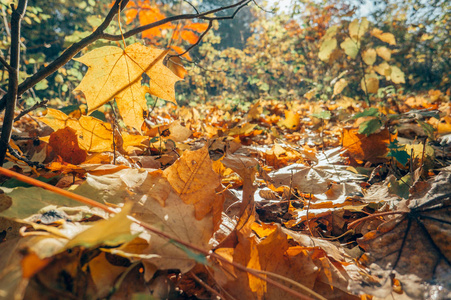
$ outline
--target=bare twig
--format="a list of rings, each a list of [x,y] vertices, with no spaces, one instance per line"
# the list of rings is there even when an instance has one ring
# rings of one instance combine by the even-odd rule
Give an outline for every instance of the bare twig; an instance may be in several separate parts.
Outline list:
[[[168,240],[171,240],[177,243],[206,256],[214,259],[223,263],[231,265],[240,271],[245,272],[266,282],[282,290],[299,299],[312,299],[312,298],[294,290],[274,280],[260,274],[260,271],[249,268],[228,259],[212,251],[208,251],[196,245],[184,241],[176,237],[170,235],[158,229],[147,223],[141,221],[131,216],[127,216],[127,218],[151,232]],[[49,190],[58,194],[80,202],[89,205],[100,208],[110,213],[118,213],[104,204],[90,199],[80,195],[75,194],[71,192],[51,185],[4,168],[0,166],[0,174],[2,174],[19,180],[26,183]]]
[[[4,56],[0,55],[0,63],[4,65],[8,71],[9,72],[14,72],[14,70],[12,68],[3,57]]]
[[[5,99],[5,112],[0,140],[0,166],[2,166],[4,162],[11,135],[14,117],[14,113],[18,96],[20,53],[20,37],[21,21],[25,13],[28,0],[19,0],[17,9],[12,4],[11,6],[13,10],[11,18],[11,37],[10,62],[8,92],[4,97]]]
[[[215,295],[219,298],[217,299],[224,299],[226,298],[213,288],[211,287],[196,275],[194,272],[190,271],[190,274],[194,279],[197,282],[208,291],[213,295]]]
[[[130,0],[116,0],[108,15],[103,22],[92,34],[73,44],[68,48],[56,59],[51,63],[34,74],[19,85],[18,91],[18,95],[22,95],[26,91],[53,73],[65,64],[83,49],[87,46],[100,39],[115,41],[119,41],[137,34],[149,29],[153,28],[172,22],[180,20],[202,19],[205,20],[220,20],[231,19],[244,7],[249,4],[252,0],[241,0],[234,4],[210,10],[202,13],[177,15],[163,19],[153,23],[138,27],[127,32],[122,35],[112,35],[104,32],[111,22],[117,13],[120,6],[121,11]],[[209,15],[232,8],[236,8],[233,14],[229,16],[219,17],[206,17]],[[0,112],[5,108],[5,96],[0,101]]]
[[[213,21],[210,21],[208,26],[206,30],[200,35],[197,41],[186,49],[183,53],[174,55],[169,55],[168,58],[169,59],[173,57],[178,57],[182,56],[187,53],[195,47],[199,45],[203,38],[208,32],[212,27],[213,23]]]
[[[19,115],[14,118],[14,122],[19,121],[21,118],[22,117],[32,111],[37,109],[41,107],[45,107],[48,102],[48,100],[44,100],[35,104],[31,107],[22,111]]]
[[[210,10],[202,13],[197,14],[183,14],[170,17],[145,25],[137,27],[123,34],[123,37],[126,38],[133,36],[142,32],[146,30],[154,28],[163,25],[167,23],[173,22],[181,20],[185,20],[198,19],[211,21],[216,20],[220,20],[233,19],[238,12],[244,7],[248,5],[252,0],[243,0],[231,5]],[[209,17],[207,16],[222,11],[226,10],[236,8],[232,15],[228,16],[218,17]],[[103,33],[101,37],[103,39],[113,41],[117,41],[122,40],[122,35],[115,35]]]
[[[38,162],[34,162],[20,155],[14,148],[9,145],[8,144],[8,149],[9,153],[17,159],[22,161],[24,162],[31,167],[44,168],[45,168],[45,165]]]
[[[189,1],[187,0],[183,0],[183,2],[185,2],[193,8],[198,15],[199,13],[199,12],[197,8]]]

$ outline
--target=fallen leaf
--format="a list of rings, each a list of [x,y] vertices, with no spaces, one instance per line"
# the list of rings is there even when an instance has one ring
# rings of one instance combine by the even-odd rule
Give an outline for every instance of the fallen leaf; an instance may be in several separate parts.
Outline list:
[[[362,134],[358,134],[358,129],[344,129],[343,139],[342,143],[343,147],[347,149],[347,155],[351,158],[355,160],[359,163],[366,161],[374,163],[382,162],[386,160],[385,156],[388,151],[387,147],[390,141],[392,140],[391,135],[387,129],[385,129],[378,133],[372,134],[368,136]]]
[[[444,295],[451,291],[451,287],[447,281],[442,280],[442,274],[448,274],[451,270],[451,250],[450,246],[451,226],[450,196],[451,182],[451,173],[442,171],[434,180],[431,188],[426,195],[418,199],[410,199],[409,208],[407,212],[396,214],[378,227],[377,231],[371,231],[358,240],[359,244],[366,252],[363,259],[366,265],[377,264],[383,271],[384,276],[378,284],[385,281],[391,281],[390,274],[394,270],[397,279],[401,281],[403,290],[411,297],[418,299],[423,298],[429,287],[421,282],[428,281],[442,290]],[[387,290],[380,289],[379,294],[384,292],[387,296],[391,291],[391,287]],[[362,285],[361,290],[366,290]]]
[[[342,78],[334,84],[334,87],[333,96],[340,94],[343,90],[348,84],[348,82],[344,79]]]
[[[61,157],[64,161],[72,164],[77,165],[85,161],[87,156],[87,152],[79,148],[76,132],[75,130],[69,127],[65,127],[54,132],[50,135],[49,144],[54,152]]]

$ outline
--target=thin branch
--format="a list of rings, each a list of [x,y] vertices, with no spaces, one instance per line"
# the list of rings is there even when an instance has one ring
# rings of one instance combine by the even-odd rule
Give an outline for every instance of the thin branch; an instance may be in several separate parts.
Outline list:
[[[169,59],[173,57],[179,57],[184,55],[200,44],[200,43],[204,37],[212,27],[213,23],[213,21],[210,21],[208,26],[206,30],[200,35],[198,40],[193,44],[186,49],[183,53],[174,55],[169,55],[168,58]]]
[[[91,34],[78,42],[73,44],[63,52],[60,56],[47,66],[37,72],[20,84],[18,88],[18,95],[22,95],[26,91],[50,75],[63,66],[84,48],[100,39],[115,41],[123,40],[121,38],[127,38],[144,31],[153,28],[172,22],[180,20],[188,20],[196,18],[206,20],[219,20],[232,19],[236,14],[240,10],[251,2],[253,0],[243,0],[231,5],[210,10],[206,12],[198,14],[185,14],[169,17],[150,24],[138,27],[127,32],[122,35],[113,35],[104,33],[104,31],[109,25],[117,13],[120,6],[121,11],[127,4],[130,0],[116,0],[108,15],[100,26]],[[207,15],[230,9],[232,8],[236,8],[236,10],[231,16],[221,17],[207,17]],[[0,101],[0,112],[5,108],[6,101],[5,96]]]
[[[198,15],[199,13],[199,12],[197,8],[189,1],[187,0],[183,0],[183,2],[185,2],[193,8]]]
[[[213,288],[211,287],[196,275],[194,272],[190,271],[189,273],[194,279],[199,284],[213,295],[216,295],[217,299],[226,299],[226,298]]]
[[[37,162],[34,162],[25,157],[21,156],[12,146],[8,145],[8,149],[9,153],[17,159],[22,161],[24,162],[31,167],[44,168],[45,168],[45,165],[41,163]]]
[[[22,117],[32,111],[37,109],[38,108],[46,106],[46,105],[48,102],[48,100],[44,100],[35,104],[31,107],[22,111],[18,116],[14,118],[14,122],[19,121],[21,118]]]
[[[212,251],[208,251],[201,247],[182,240],[176,237],[170,235],[158,229],[147,223],[141,221],[131,216],[127,216],[128,219],[141,226],[149,231],[169,240],[175,241],[177,243],[211,258],[215,258],[216,260],[226,264],[232,265],[234,267],[238,270],[248,273],[282,290],[299,299],[312,299],[312,298],[288,287],[274,280],[261,275],[259,270],[252,269],[230,260]],[[7,176],[35,186],[40,187],[58,194],[80,202],[89,205],[102,209],[109,213],[118,213],[103,203],[92,200],[88,198],[54,186],[7,169],[0,167],[0,173]]]
[[[9,73],[14,72],[13,68],[11,67],[3,57],[4,56],[0,55],[0,63],[4,65],[8,71]]]
[[[274,14],[275,14],[275,8],[271,10],[267,10],[265,9],[260,5],[255,1],[257,0],[252,0],[252,1],[257,8],[267,13]]]
[[[10,53],[8,93],[3,97],[5,100],[5,111],[1,135],[0,138],[0,166],[3,165],[11,136],[17,99],[19,95],[18,93],[19,79],[20,49],[21,23],[23,16],[24,16],[28,1],[26,0],[19,0],[17,10],[12,4],[11,6],[13,10],[11,18],[11,42]]]
[[[170,17],[145,25],[137,27],[123,34],[123,37],[126,38],[133,36],[142,32],[146,30],[154,28],[163,25],[167,23],[173,22],[181,20],[185,20],[198,19],[211,21],[218,20],[233,19],[236,14],[244,7],[248,5],[252,0],[243,0],[231,5],[214,9],[198,14],[183,14]],[[229,16],[219,17],[206,17],[209,15],[222,11],[227,10],[232,8],[236,8],[233,14]],[[113,41],[118,41],[122,39],[122,35],[103,34],[102,39]]]

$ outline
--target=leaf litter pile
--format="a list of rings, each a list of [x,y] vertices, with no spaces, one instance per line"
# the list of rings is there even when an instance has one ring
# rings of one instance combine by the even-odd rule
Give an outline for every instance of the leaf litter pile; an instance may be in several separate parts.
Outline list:
[[[181,78],[168,71],[159,59],[167,53],[150,51],[136,43],[122,51],[107,46],[78,60],[92,67],[77,89],[85,94],[89,113],[101,108],[90,116],[83,114],[83,107],[71,111],[51,109],[24,117],[16,123],[14,135],[20,137],[11,146],[17,152],[2,169],[0,203],[0,297],[6,299],[263,299],[441,299],[451,298],[451,177],[450,156],[451,108],[448,96],[437,91],[415,96],[398,96],[396,108],[385,106],[371,107],[347,97],[325,102],[259,100],[252,104],[221,101],[188,107],[177,107],[169,101],[156,106],[146,115],[147,104],[141,101],[146,93],[171,101],[174,83]],[[151,55],[157,63],[146,66],[140,64],[140,57]],[[102,106],[114,98],[122,119],[108,106]],[[143,85],[140,78],[145,72],[153,84]],[[101,62],[95,60],[109,55],[112,60]],[[37,164],[26,163],[18,157],[26,157]],[[17,172],[38,181],[23,180]],[[125,76],[130,84],[120,87]]]

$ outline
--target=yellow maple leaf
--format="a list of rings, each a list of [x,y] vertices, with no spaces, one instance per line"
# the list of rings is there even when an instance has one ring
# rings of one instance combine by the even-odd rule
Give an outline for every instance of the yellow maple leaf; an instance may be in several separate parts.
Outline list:
[[[154,48],[146,47],[138,43],[135,43],[123,49],[113,46],[107,46],[98,48],[75,60],[87,65],[89,69],[82,81],[75,90],[83,92],[86,98],[88,106],[88,113],[90,113],[111,100],[115,99],[118,105],[119,111],[124,120],[125,124],[140,130],[143,120],[143,112],[147,110],[145,95],[147,92],[157,97],[174,102],[175,102],[175,93],[174,86],[177,81],[181,79],[162,63],[167,51]],[[150,78],[149,87],[141,84],[142,76],[145,72]]]

